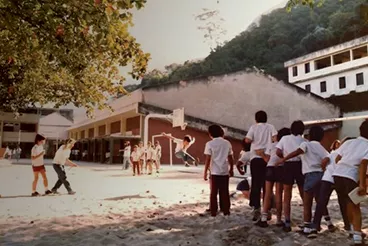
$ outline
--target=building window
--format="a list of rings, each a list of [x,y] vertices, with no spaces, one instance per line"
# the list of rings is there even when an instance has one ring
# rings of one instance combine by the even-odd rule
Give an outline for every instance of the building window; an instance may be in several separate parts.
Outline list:
[[[359,73],[357,74],[356,75],[356,84],[359,85],[364,85],[364,77],[363,73]]]
[[[36,124],[22,123],[20,125],[20,130],[23,132],[37,132],[37,129],[36,131],[37,127]]]
[[[333,56],[333,61],[334,65],[341,64],[347,62],[351,61],[350,60],[350,51],[345,51],[347,52],[344,52],[337,54]]]
[[[292,68],[293,72],[293,76],[295,77],[298,76],[298,70],[297,66],[296,66]]]
[[[340,77],[339,80],[339,88],[342,89],[346,88],[346,78],[344,77]]]
[[[310,72],[310,63],[306,63],[305,66],[305,72],[306,74]]]
[[[368,56],[367,46],[362,46],[364,47],[360,47],[352,50],[353,54],[353,58],[354,60],[366,57]]]
[[[323,94],[323,92],[327,92],[327,90],[326,81],[324,81],[320,83],[320,90]]]
[[[307,92],[311,92],[311,86],[312,85],[308,84],[306,86],[305,84],[305,89]]]
[[[315,70],[317,70],[329,67],[331,66],[331,57],[326,57],[315,61]]]

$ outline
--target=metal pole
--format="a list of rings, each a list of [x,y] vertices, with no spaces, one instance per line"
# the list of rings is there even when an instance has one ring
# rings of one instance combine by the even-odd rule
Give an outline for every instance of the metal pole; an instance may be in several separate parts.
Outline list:
[[[148,135],[149,119],[154,118],[168,119],[172,119],[172,115],[153,114],[150,114],[145,117],[144,126],[144,147],[146,148],[148,144]]]
[[[172,139],[169,139],[170,143],[169,141],[170,156],[170,166],[174,165],[173,164],[172,148]]]
[[[325,119],[309,121],[304,121],[304,124],[307,125],[314,124],[327,123],[343,121],[352,120],[368,119],[368,115],[364,115],[360,116],[354,116],[338,118]]]

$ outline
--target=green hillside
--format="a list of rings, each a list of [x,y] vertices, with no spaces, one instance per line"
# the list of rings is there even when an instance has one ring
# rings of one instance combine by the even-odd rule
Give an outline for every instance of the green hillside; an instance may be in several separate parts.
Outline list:
[[[211,54],[202,61],[198,62],[187,62],[181,65],[175,64],[174,68],[170,66],[170,72],[162,72],[155,70],[148,74],[142,81],[140,87],[181,80],[186,80],[202,76],[221,74],[238,71],[247,68],[256,67],[281,80],[287,81],[287,72],[284,66],[284,62],[290,59],[346,41],[363,36],[368,34],[367,9],[367,0],[326,0],[323,6],[311,10],[310,8],[302,6],[295,7],[291,12],[287,12],[285,8],[275,10],[269,14],[262,16],[258,26],[254,25],[221,47],[217,47]]]

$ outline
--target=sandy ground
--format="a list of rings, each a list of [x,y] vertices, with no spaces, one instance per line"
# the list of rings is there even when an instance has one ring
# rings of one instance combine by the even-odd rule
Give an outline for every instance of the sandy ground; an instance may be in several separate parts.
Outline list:
[[[208,207],[209,186],[207,182],[202,181],[202,173],[200,168],[171,167],[165,166],[159,176],[147,176],[133,177],[130,172],[122,171],[118,166],[85,165],[68,170],[68,178],[77,194],[73,196],[66,195],[64,187],[60,188],[61,196],[30,197],[32,178],[32,171],[30,165],[0,165],[0,231],[0,245],[131,245],[212,245],[280,245],[350,245],[346,234],[342,229],[332,233],[325,231],[316,239],[310,240],[296,232],[286,233],[274,226],[265,229],[254,226],[251,220],[251,210],[248,205],[248,201],[238,197],[232,200],[232,213],[230,217],[217,216],[215,219],[201,213]],[[302,221],[302,209],[297,192],[294,192],[293,206],[294,232]],[[343,228],[335,195],[329,206],[335,224]],[[46,167],[51,188],[57,177],[51,166]],[[241,180],[234,177],[231,181],[231,189],[235,190],[235,184]],[[40,179],[38,192],[43,192],[42,184]],[[364,225],[368,225],[368,219],[365,219]],[[366,206],[363,213],[368,214]]]

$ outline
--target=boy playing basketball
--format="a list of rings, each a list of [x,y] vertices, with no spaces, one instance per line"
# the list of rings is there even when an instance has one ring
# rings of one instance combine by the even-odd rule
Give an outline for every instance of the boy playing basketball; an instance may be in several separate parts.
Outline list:
[[[167,138],[172,140],[176,145],[175,152],[176,157],[183,160],[186,167],[188,167],[190,166],[188,161],[189,161],[193,162],[191,163],[197,166],[198,164],[195,158],[192,156],[187,152],[190,146],[194,144],[195,142],[195,138],[190,137],[192,136],[186,135],[183,139],[179,139],[165,133],[162,133],[163,136]]]

